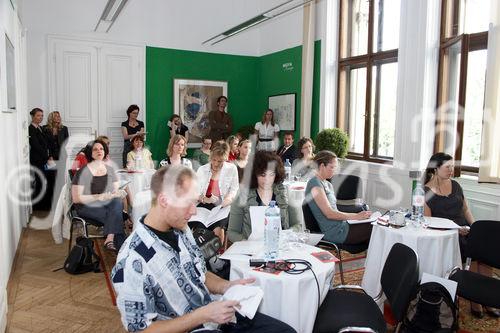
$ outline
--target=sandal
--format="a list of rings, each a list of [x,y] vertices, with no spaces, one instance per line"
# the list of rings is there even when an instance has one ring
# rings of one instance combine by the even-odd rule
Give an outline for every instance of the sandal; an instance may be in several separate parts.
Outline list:
[[[112,240],[104,243],[104,249],[106,249],[108,251],[115,253],[117,253],[117,250],[115,244],[113,240]]]

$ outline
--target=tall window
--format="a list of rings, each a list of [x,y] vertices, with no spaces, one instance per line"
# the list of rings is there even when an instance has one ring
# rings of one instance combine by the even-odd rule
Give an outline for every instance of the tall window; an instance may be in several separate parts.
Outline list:
[[[400,0],[341,0],[340,9],[340,15],[338,93],[338,114],[337,124],[347,132],[350,138],[349,157],[378,162],[386,162],[392,160],[394,153],[394,140],[396,113],[396,101],[397,89],[399,32]]]
[[[485,85],[489,13],[489,0],[442,0],[441,32],[438,95],[437,102],[435,151],[444,151],[454,156],[456,161],[455,176],[459,176],[464,171],[477,173],[479,168]]]

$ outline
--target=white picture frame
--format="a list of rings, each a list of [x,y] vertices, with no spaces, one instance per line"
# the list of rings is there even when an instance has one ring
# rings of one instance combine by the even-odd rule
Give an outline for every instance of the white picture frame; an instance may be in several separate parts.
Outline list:
[[[273,110],[275,122],[278,124],[281,131],[295,131],[295,121],[296,99],[296,93],[290,93],[286,94],[273,95],[268,97],[268,108]]]

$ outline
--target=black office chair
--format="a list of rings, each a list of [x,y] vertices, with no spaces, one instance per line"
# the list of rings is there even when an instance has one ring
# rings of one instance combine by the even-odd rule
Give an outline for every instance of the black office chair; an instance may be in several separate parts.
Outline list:
[[[376,301],[384,293],[387,298],[394,316],[398,323],[402,321],[419,280],[418,263],[418,256],[412,249],[401,243],[395,243],[391,249],[385,262],[381,277],[382,292],[374,301],[360,286],[339,286],[329,291],[317,314],[313,332],[317,333],[344,332],[370,332],[367,328],[379,333],[387,332],[386,323]]]
[[[468,235],[466,252],[467,258],[464,270],[455,267],[448,278],[458,283],[457,292],[459,296],[482,305],[500,309],[500,280],[469,271],[471,262],[474,260],[495,268],[500,268],[500,221],[484,220],[480,220],[472,224]]]
[[[335,194],[337,201],[337,206],[340,211],[344,212],[353,213],[357,213],[367,209],[366,204],[363,198],[363,185],[360,177],[354,175],[350,175],[338,174],[333,177],[330,181],[334,188]]]
[[[307,202],[302,204],[302,209],[304,220],[305,225],[308,230],[312,233],[321,233],[319,226]],[[341,280],[341,284],[344,284],[343,265],[342,259],[341,252],[337,244],[325,240],[321,240],[318,244],[319,247],[324,248],[328,250],[332,250],[336,251],[339,261],[339,267]]]

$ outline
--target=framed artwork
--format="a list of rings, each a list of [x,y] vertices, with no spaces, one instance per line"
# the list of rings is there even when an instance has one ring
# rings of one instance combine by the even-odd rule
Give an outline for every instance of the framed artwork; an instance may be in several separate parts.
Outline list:
[[[210,127],[208,119],[208,113],[213,110],[217,110],[217,98],[222,95],[227,96],[227,82],[223,81],[174,79],[174,113],[179,115],[183,123],[188,127],[189,131],[188,148],[197,148],[201,147],[202,137],[207,136],[210,131]]]
[[[295,131],[295,120],[296,98],[296,93],[291,93],[289,94],[284,94],[269,96],[268,101],[268,108],[272,109],[274,113],[275,122],[279,125],[280,130],[285,131]]]

